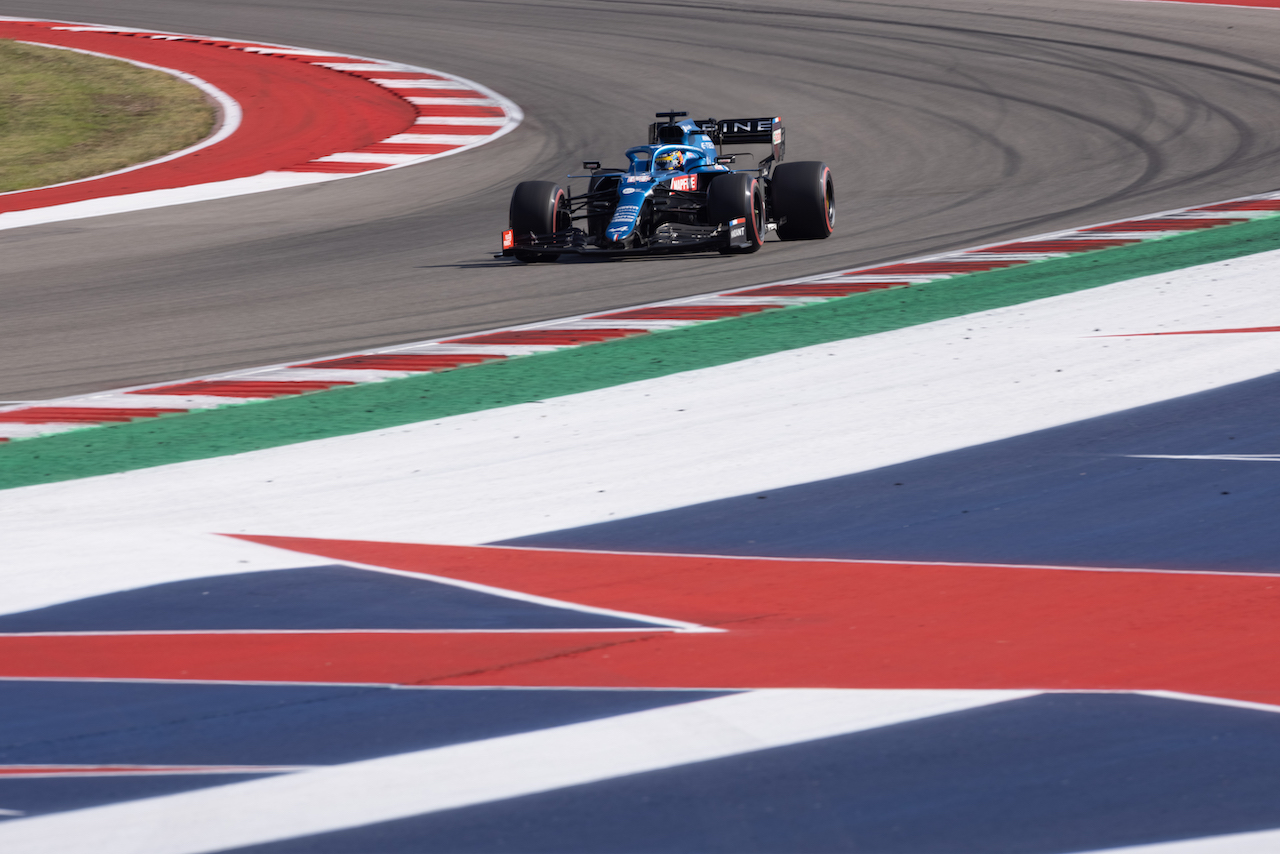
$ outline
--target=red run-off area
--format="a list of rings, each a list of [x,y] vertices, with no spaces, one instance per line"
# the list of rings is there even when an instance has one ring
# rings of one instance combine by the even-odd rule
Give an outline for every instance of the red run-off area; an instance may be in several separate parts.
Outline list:
[[[238,102],[244,112],[239,129],[224,140],[183,157],[109,177],[40,189],[0,194],[0,212],[25,210],[85,200],[248,177],[274,169],[287,169],[333,153],[360,149],[412,126],[419,114],[408,101],[360,76],[310,64],[318,62],[352,62],[351,57],[309,55],[295,59],[227,49],[245,42],[152,39],[146,34],[83,32],[54,28],[71,26],[61,22],[0,22],[0,38],[88,50],[190,73],[219,89]]]
[[[797,687],[931,689],[1169,690],[1280,705],[1280,672],[1274,666],[1274,651],[1280,644],[1280,580],[1271,575],[1075,570],[1063,568],[709,557],[426,545],[254,536],[245,540],[332,559],[461,580],[589,606],[714,627],[720,632],[649,630],[599,632],[385,632],[84,634],[0,637],[0,676],[13,677],[381,683],[428,685],[739,688]]]

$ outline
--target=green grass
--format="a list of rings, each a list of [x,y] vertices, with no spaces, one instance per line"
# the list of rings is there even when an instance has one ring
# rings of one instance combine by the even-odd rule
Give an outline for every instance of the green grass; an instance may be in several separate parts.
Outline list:
[[[212,131],[216,112],[200,90],[163,72],[140,68],[121,61],[0,39],[0,191],[27,189],[93,176],[151,160],[196,143]]]

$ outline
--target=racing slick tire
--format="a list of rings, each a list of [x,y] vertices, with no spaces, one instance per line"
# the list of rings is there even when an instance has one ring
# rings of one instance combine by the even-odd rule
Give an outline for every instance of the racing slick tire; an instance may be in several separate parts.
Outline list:
[[[745,173],[732,173],[716,178],[708,189],[707,202],[708,224],[722,225],[739,218],[745,219],[745,230],[746,246],[731,246],[720,249],[721,254],[743,254],[757,251],[762,244],[765,227],[765,199],[760,180],[753,175]]]
[[[519,183],[514,190],[510,205],[509,218],[510,229],[519,237],[531,235],[548,235],[571,227],[571,220],[567,198],[562,188],[552,182],[542,181],[529,181]],[[525,249],[517,249],[514,254],[517,260],[524,262],[557,261],[560,253],[542,253]]]
[[[778,223],[777,234],[783,240],[825,239],[831,235],[834,225],[834,187],[831,171],[824,162],[811,161],[778,164],[773,170],[770,184],[773,214]]]

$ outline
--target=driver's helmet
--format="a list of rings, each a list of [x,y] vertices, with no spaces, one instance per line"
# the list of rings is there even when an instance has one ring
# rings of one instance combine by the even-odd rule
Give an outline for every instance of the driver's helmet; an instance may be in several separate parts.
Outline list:
[[[685,163],[685,154],[680,151],[669,151],[659,155],[656,159],[656,169],[659,171],[669,171],[682,169]]]

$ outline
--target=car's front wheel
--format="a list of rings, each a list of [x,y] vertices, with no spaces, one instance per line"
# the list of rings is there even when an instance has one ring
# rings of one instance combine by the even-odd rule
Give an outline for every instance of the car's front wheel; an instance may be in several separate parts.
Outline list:
[[[513,193],[509,214],[509,225],[518,240],[532,236],[545,236],[571,227],[571,218],[567,198],[562,188],[552,182],[540,181],[526,181],[517,185]],[[523,262],[556,261],[559,257],[559,253],[543,253],[525,249],[517,249],[514,257]]]
[[[707,202],[708,224],[721,225],[729,224],[736,220],[744,220],[740,225],[733,225],[730,232],[732,245],[721,250],[723,254],[756,252],[762,244],[765,227],[765,201],[762,187],[758,178],[748,173],[730,173],[716,178],[708,189]],[[736,233],[738,228],[744,229],[740,235]]]

